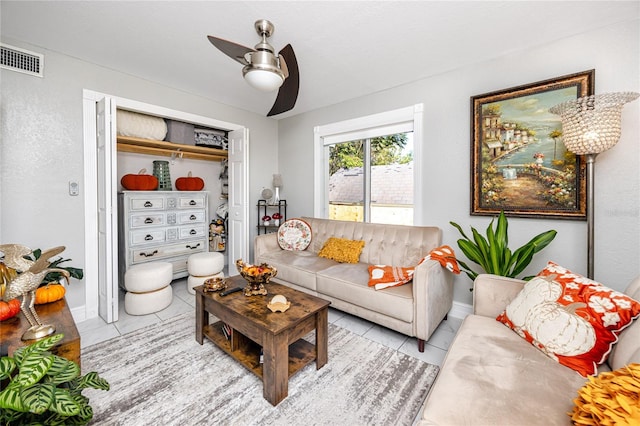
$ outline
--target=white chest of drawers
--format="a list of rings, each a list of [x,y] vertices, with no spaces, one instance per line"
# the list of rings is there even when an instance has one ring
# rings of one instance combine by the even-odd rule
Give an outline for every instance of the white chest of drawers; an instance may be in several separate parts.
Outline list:
[[[208,250],[208,193],[204,191],[124,191],[119,193],[118,205],[119,219],[119,285],[124,288],[124,273],[132,265],[154,261],[163,261],[173,263],[173,279],[188,276],[186,263],[189,255]]]

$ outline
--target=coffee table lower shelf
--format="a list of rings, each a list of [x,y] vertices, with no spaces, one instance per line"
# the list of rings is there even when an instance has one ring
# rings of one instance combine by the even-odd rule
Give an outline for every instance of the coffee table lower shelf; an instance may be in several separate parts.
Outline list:
[[[230,341],[226,338],[222,330],[223,322],[219,321],[203,327],[203,334],[226,353],[236,360],[246,368],[260,378],[263,379],[263,365],[260,361],[260,346],[244,335],[234,329]],[[305,366],[316,360],[316,349],[315,345],[303,339],[300,339],[288,346],[289,348],[288,377],[291,377]]]

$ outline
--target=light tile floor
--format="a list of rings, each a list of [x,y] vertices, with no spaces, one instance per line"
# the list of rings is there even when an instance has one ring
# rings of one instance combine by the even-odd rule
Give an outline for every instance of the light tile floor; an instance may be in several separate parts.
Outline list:
[[[450,316],[442,322],[426,343],[424,352],[418,352],[417,340],[394,331],[335,309],[329,308],[329,322],[349,330],[368,339],[378,342],[388,347],[435,365],[441,365],[450,344],[463,319]],[[156,313],[142,316],[130,316],[124,310],[124,292],[120,290],[119,316],[118,321],[110,324],[105,323],[101,318],[90,319],[77,324],[78,329],[81,336],[81,344],[83,348],[156,323],[161,322],[183,313],[192,312],[195,307],[195,297],[187,291],[187,279],[174,280],[172,284],[174,297],[171,305],[165,309]]]

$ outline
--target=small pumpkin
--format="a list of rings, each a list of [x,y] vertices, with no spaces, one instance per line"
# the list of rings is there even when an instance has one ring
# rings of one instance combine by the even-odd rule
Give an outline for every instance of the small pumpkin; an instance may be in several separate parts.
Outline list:
[[[190,170],[187,177],[181,177],[176,180],[175,185],[178,190],[183,191],[199,191],[203,189],[205,185],[204,180],[199,177],[193,177]]]
[[[65,296],[66,290],[64,286],[58,283],[50,283],[45,286],[39,287],[36,291],[35,300],[35,304],[44,304],[53,302],[57,301],[61,299]]]
[[[18,299],[13,299],[7,302],[0,300],[0,322],[11,318],[17,315],[20,311],[20,307],[21,303]]]
[[[121,179],[121,184],[125,189],[130,190],[153,190],[157,189],[158,185],[158,180],[155,176],[146,174],[146,169],[142,168],[138,174],[128,174],[124,175]]]

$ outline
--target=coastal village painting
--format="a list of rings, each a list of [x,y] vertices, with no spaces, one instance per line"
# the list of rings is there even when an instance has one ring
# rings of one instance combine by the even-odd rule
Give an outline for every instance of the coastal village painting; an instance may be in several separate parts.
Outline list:
[[[502,210],[508,215],[532,217],[556,217],[574,219],[586,219],[586,212],[584,166],[580,157],[567,150],[562,141],[562,124],[559,116],[548,112],[554,105],[592,94],[594,70],[483,95],[472,97],[472,205],[471,214],[494,215]]]

